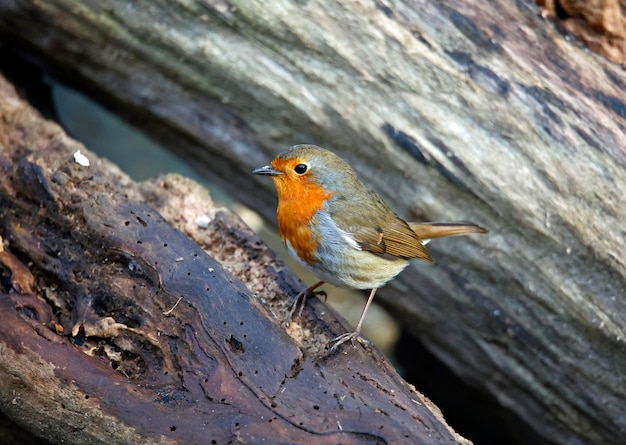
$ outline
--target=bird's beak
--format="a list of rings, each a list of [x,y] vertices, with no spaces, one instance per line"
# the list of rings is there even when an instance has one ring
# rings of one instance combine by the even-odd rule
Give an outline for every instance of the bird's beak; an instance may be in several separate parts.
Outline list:
[[[254,174],[260,175],[275,176],[282,174],[283,173],[271,167],[271,165],[267,165],[262,167],[261,167],[254,170],[251,172]]]

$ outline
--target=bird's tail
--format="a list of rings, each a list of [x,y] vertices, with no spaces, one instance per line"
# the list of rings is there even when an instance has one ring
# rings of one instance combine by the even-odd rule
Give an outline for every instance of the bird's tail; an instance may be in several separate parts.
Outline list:
[[[425,245],[428,240],[437,238],[464,235],[476,233],[486,233],[488,230],[473,223],[464,221],[457,222],[439,222],[417,223],[409,223],[410,228],[418,235]]]

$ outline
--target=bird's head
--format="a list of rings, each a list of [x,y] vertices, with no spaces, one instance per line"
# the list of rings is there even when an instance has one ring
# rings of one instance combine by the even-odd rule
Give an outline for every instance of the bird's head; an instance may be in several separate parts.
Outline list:
[[[352,168],[338,156],[332,152],[313,145],[296,145],[281,153],[268,165],[255,169],[254,174],[271,176],[277,189],[279,200],[292,197],[308,196],[312,194],[332,196],[338,193],[348,193],[358,180]]]

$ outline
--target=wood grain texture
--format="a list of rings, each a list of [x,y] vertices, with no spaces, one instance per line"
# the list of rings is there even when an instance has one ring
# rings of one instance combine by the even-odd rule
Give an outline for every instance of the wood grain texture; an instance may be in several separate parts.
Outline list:
[[[556,443],[622,443],[626,433],[626,384],[617,369],[626,369],[626,229],[626,138],[626,80],[623,70],[561,35],[532,2],[426,1],[369,1],[329,4],[315,1],[231,2],[225,1],[147,2],[53,0],[45,2],[0,2],[0,32],[5,43],[29,51],[52,71],[77,85],[186,156],[228,190],[266,216],[273,218],[275,199],[271,184],[248,174],[252,168],[266,164],[277,152],[295,143],[313,143],[334,149],[403,217],[410,220],[471,220],[491,229],[489,236],[437,241],[428,246],[437,265],[414,265],[380,292],[381,298],[426,345],[467,381],[486,389],[546,439]]]

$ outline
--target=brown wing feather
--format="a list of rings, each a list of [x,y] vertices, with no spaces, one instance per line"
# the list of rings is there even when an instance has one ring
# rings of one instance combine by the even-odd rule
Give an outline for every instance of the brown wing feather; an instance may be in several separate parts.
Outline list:
[[[433,262],[420,238],[409,226],[406,222],[396,215],[376,193],[368,189],[355,178],[355,182],[346,190],[351,190],[350,196],[338,193],[328,202],[330,213],[338,227],[351,234],[362,249],[379,255],[409,259],[414,258],[426,261]]]
[[[371,251],[373,253],[384,255],[389,255],[404,258],[414,258],[430,262],[434,262],[433,261],[418,235],[411,229],[407,223],[398,217],[397,217],[383,228],[361,227],[353,233],[355,239],[360,245],[363,250]]]

